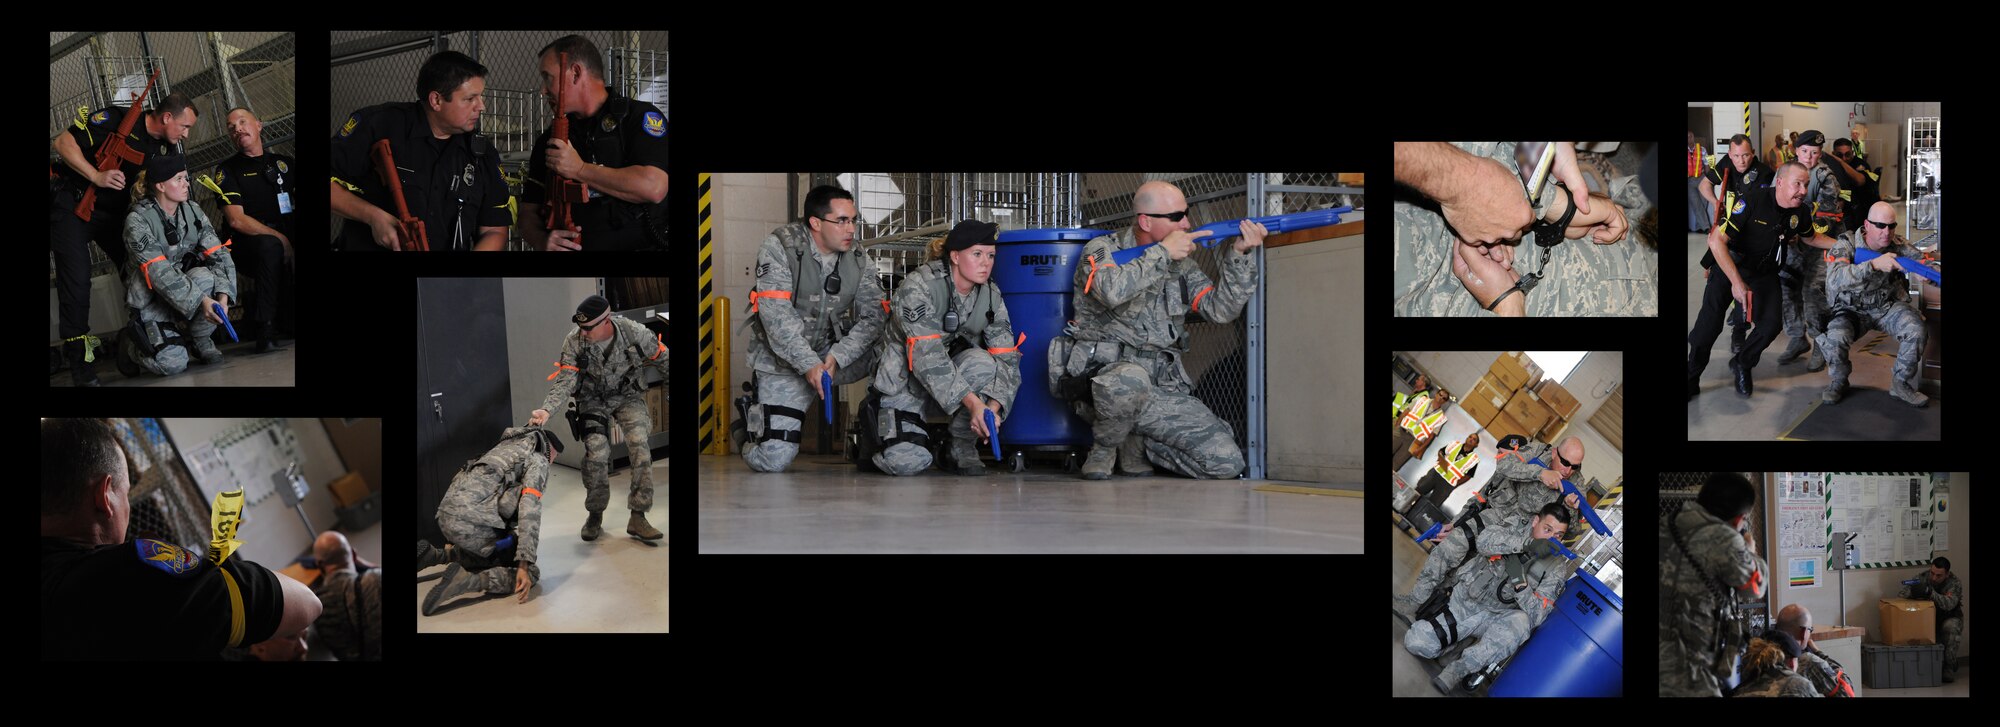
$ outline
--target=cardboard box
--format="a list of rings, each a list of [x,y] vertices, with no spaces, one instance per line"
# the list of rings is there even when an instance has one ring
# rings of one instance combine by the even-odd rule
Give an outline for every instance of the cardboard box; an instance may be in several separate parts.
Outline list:
[[[1520,433],[1532,437],[1538,437],[1540,433],[1549,422],[1557,418],[1552,410],[1531,390],[1523,390],[1515,393],[1508,401],[1503,409],[1503,413],[1525,427]]]
[[[1484,426],[1494,442],[1511,434],[1519,434],[1530,437],[1534,437],[1534,432],[1518,421],[1503,411],[1490,422]]]
[[[1535,439],[1554,445],[1559,443],[1564,438],[1571,423],[1561,418],[1555,418],[1546,423],[1541,431]]]
[[[1511,391],[1516,391],[1526,387],[1536,379],[1531,378],[1529,368],[1532,364],[1523,352],[1507,352],[1500,355],[1489,369],[1488,374],[1500,383],[1501,388]]]
[[[348,507],[367,498],[372,491],[368,484],[359,473],[349,472],[333,482],[329,487],[334,496],[339,507]]]
[[[1881,643],[1894,646],[1937,643],[1935,631],[1936,623],[1935,603],[1926,599],[1883,598],[1879,605],[1881,624],[1880,633]]]
[[[1484,426],[1500,413],[1506,402],[1513,394],[1513,390],[1504,388],[1500,382],[1489,374],[1480,378],[1471,391],[1461,396],[1460,405],[1463,411],[1474,419],[1476,424]]]
[[[1546,379],[1535,390],[1545,404],[1549,406],[1559,418],[1566,420],[1571,419],[1580,408],[1580,404],[1574,396],[1563,387],[1552,379]]]

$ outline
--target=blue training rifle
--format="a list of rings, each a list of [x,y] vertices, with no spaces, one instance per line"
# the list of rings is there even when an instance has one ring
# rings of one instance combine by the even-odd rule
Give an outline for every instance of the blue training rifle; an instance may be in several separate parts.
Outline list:
[[[1595,531],[1601,535],[1610,536],[1609,530],[1599,518],[1582,492],[1569,480],[1565,479],[1561,483],[1565,494],[1573,494],[1577,496],[1579,509]],[[1529,460],[1529,463],[1540,467],[1549,468],[1537,458]]]
[[[1276,234],[1340,223],[1342,214],[1351,210],[1350,205],[1333,208],[1248,219],[1266,227],[1269,233]],[[1241,235],[1240,225],[1242,218],[1200,226],[1191,232],[1210,231],[1212,235],[1195,240],[1203,247],[1212,247],[1219,241]],[[1147,245],[1116,251],[1111,254],[1112,261],[1119,265],[1129,264],[1157,242]]]
[[[1924,265],[1918,261],[1898,255],[1897,262],[1904,270],[1922,276],[1941,288],[1941,272]],[[1854,252],[1854,264],[1867,263],[1880,256],[1880,252],[1858,248]]]
[[[216,303],[211,306],[220,319],[231,341],[236,343],[239,339],[229,320],[226,311],[220,303]]]
[[[1002,459],[1000,444],[997,438],[997,421],[995,415],[992,410],[988,409],[984,411],[984,420],[995,461],[998,461]]]
[[[822,408],[828,425],[833,424],[833,413],[830,407],[830,391],[832,384],[830,374],[823,371],[820,386],[822,390]]]

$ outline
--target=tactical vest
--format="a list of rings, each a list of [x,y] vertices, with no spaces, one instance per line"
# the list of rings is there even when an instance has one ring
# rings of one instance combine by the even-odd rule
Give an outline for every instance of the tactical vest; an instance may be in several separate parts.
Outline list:
[[[1526,552],[1500,556],[1505,575],[1495,589],[1495,595],[1502,603],[1519,606],[1518,599],[1526,597],[1541,598],[1533,590],[1548,573],[1555,572],[1567,565],[1567,559],[1551,548],[1550,554],[1538,557]]]
[[[577,391],[582,392],[590,379],[585,376],[593,367],[597,356],[595,343],[583,339],[577,352],[575,369],[578,379]],[[634,361],[634,369],[641,362],[655,358],[666,349],[663,343],[656,334],[656,348],[649,357],[642,338],[626,341]],[[616,327],[615,320],[608,318],[604,325],[614,325],[614,338],[605,349],[604,355],[607,359],[619,349],[618,339],[627,337],[624,331]],[[632,391],[642,390],[643,386],[636,377],[626,381]],[[565,366],[557,361],[557,370],[547,378],[552,382]],[[597,391],[598,387],[591,387],[591,393],[609,393]],[[611,382],[603,382],[606,386]]]
[[[823,328],[829,331],[829,342],[838,342],[856,323],[852,304],[859,286],[874,283],[871,269],[864,274],[858,260],[860,254],[854,250],[839,254],[835,272],[842,281],[841,290],[829,301],[820,301],[824,295],[825,277],[819,274],[820,267],[816,257],[809,255],[812,245],[809,229],[800,243],[787,242],[785,252],[790,259],[793,284],[792,291],[751,291],[748,324],[757,328],[760,335],[764,335],[759,317],[759,298],[771,297],[791,300],[793,308],[804,322],[809,341],[813,331]],[[803,273],[812,270],[811,284]],[[804,222],[790,223],[804,227]],[[789,236],[780,235],[782,241]]]
[[[199,243],[209,229],[202,215],[189,213],[194,229],[194,239],[186,241],[180,239],[178,224],[158,207],[156,200],[149,197],[140,201],[133,213],[143,215],[144,223],[156,229],[165,243],[166,250],[160,255],[148,260],[139,261],[147,290],[153,289],[151,274],[154,263],[172,264],[184,273],[196,268],[209,266],[215,253],[232,246],[231,241],[226,240],[215,246],[205,249],[199,248]],[[182,205],[193,204],[191,200]]]
[[[1441,476],[1446,478],[1447,482],[1456,483],[1465,472],[1477,464],[1478,458],[1478,453],[1476,449],[1466,449],[1457,457],[1452,457],[1449,450],[1447,450],[1445,463],[1434,466],[1435,471]]]

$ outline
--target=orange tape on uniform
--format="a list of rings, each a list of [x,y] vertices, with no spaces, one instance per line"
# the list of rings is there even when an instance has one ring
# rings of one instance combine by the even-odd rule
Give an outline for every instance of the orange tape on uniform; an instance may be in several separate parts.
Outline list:
[[[146,261],[142,265],[142,270],[149,291],[153,289],[153,285],[150,280],[150,265],[156,262],[160,262],[165,260],[165,256],[163,255]]]
[[[930,334],[932,335],[910,337],[906,339],[907,349],[906,356],[908,363],[909,370],[914,371],[914,346],[917,341],[929,339],[941,339],[944,334]]]
[[[1213,290],[1213,286],[1209,286],[1196,294],[1191,304],[1191,309],[1192,309],[1198,312],[1199,303],[1203,296],[1204,296]]]
[[[789,300],[792,296],[790,291],[752,291],[749,296],[751,300],[751,311],[754,313],[758,311],[760,298],[776,298]]]
[[[1004,348],[987,348],[987,352],[994,355],[998,355],[1008,353],[1019,353],[1019,347],[1025,340],[1025,332],[1019,332],[1015,346]]]
[[[579,367],[564,365],[559,362],[555,362],[553,365],[557,367],[557,371],[550,374],[546,380],[552,381],[560,374],[563,369],[567,369],[580,372]]]
[[[538,499],[542,497],[542,493],[540,490],[533,488],[523,488],[523,494],[531,494],[538,498]]]

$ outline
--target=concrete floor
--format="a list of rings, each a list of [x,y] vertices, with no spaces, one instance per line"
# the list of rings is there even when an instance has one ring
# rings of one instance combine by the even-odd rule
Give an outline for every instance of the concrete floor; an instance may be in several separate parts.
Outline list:
[[[1443,697],[1431,683],[1431,676],[1439,670],[1428,661],[1410,653],[1404,646],[1404,635],[1408,627],[1392,613],[1392,654],[1391,695],[1397,697]],[[1392,596],[1407,593],[1413,585],[1424,563],[1428,553],[1409,537],[1402,536],[1400,529],[1392,529],[1396,533],[1390,552],[1392,563]]]
[[[1782,333],[1763,353],[1759,363],[1752,371],[1753,395],[1747,399],[1737,396],[1729,367],[1729,330],[1726,325],[1712,348],[1710,362],[1700,379],[1701,394],[1688,403],[1688,438],[1695,441],[1772,440],[1780,438],[1819,403],[1829,379],[1825,371],[1807,372],[1805,355],[1791,364],[1779,365],[1775,360],[1791,339]],[[1887,395],[1897,343],[1873,333],[1863,337],[1849,357],[1852,364],[1848,396],[1836,407],[1863,417],[1876,407],[1908,407]],[[1706,251],[1706,235],[1688,234],[1687,256],[1688,308],[1682,331],[1690,330],[1700,310],[1705,281],[1699,261]],[[1921,389],[1933,399],[1923,415],[1941,418],[1941,397],[1934,383],[1925,383]],[[1890,353],[1890,357],[1871,355],[1865,351]]]
[[[1117,477],[1089,483],[1055,469],[1039,468],[1018,475],[993,471],[980,479],[937,473],[904,478],[861,472],[837,456],[801,455],[787,473],[753,473],[738,455],[700,457],[700,553],[906,553],[910,552],[1045,553],[1361,553],[1361,497],[1259,492],[1262,481],[1205,481],[1160,477]]]
[[[226,358],[220,365],[207,365],[192,361],[185,372],[165,378],[143,370],[137,377],[126,378],[117,370],[109,344],[97,353],[94,369],[102,387],[135,386],[162,387],[211,387],[215,386],[290,387],[295,385],[296,341],[282,338],[279,342],[285,349],[252,355],[253,342],[240,342],[219,346]],[[49,377],[49,385],[55,387],[70,387],[70,375],[66,369]]]
[[[1941,683],[1936,687],[1906,688],[1898,689],[1865,689],[1864,697],[1871,698],[1926,697],[1970,697],[1970,663],[1968,658],[1960,657],[1959,668],[1954,676],[1955,682],[1948,684]]]
[[[654,507],[648,515],[649,522],[669,538],[643,542],[624,533],[631,512],[623,508],[630,484],[630,468],[614,471],[610,476],[611,502],[604,514],[603,535],[593,542],[585,542],[578,535],[587,515],[580,471],[561,466],[551,468],[545,493],[540,548],[541,581],[523,604],[513,596],[459,596],[430,617],[421,615],[422,601],[448,566],[436,566],[421,572],[415,591],[418,631],[424,633],[498,632],[503,633],[608,632],[664,633],[668,631],[668,572],[670,536],[666,460],[654,461]],[[397,569],[385,562],[391,573]]]

